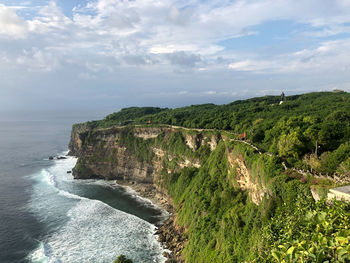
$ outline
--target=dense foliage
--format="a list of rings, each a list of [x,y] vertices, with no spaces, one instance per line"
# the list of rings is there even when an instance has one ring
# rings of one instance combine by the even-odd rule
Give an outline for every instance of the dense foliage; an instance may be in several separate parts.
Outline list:
[[[115,125],[125,125],[135,123],[138,119],[143,117],[145,116],[152,115],[168,110],[167,108],[161,109],[163,108],[153,107],[129,107],[131,108],[126,108],[122,109],[118,112],[107,115],[103,120],[99,121],[92,121],[88,122],[89,126],[95,128],[104,128],[109,127]]]
[[[128,126],[120,133],[119,144],[123,146],[141,162],[151,162],[154,157],[152,147],[162,148],[165,152],[162,174],[156,183],[167,190],[176,205],[178,214],[178,224],[184,226],[188,240],[184,253],[187,262],[350,262],[350,205],[342,202],[327,203],[323,200],[316,203],[312,197],[310,189],[326,189],[335,185],[331,179],[313,178],[315,173],[350,176],[350,93],[311,93],[302,95],[288,97],[283,103],[279,104],[280,97],[269,96],[234,102],[230,104],[218,106],[213,104],[197,105],[176,109],[142,108],[129,108],[108,116],[104,120],[87,123],[91,128],[99,128],[127,124],[149,125],[166,124],[186,127],[225,130],[231,134],[246,132],[248,140],[269,154],[259,154],[251,147],[245,144],[228,140],[221,140],[213,152],[206,142],[194,150],[188,147],[185,136],[192,133],[198,135],[199,131],[178,130],[168,133],[163,132],[156,138],[146,140],[133,136],[133,125]],[[232,167],[228,155],[244,162],[249,172],[250,180],[256,185],[256,189],[263,189],[264,196],[258,205],[252,201],[251,193],[242,190],[237,183],[238,176],[237,167]],[[283,162],[291,166],[308,170],[309,174],[305,177],[293,171],[284,169]],[[201,167],[178,167],[185,158],[193,162],[200,162]],[[204,138],[217,133],[212,130],[202,131]],[[221,130],[217,137],[225,134]],[[78,169],[85,169],[78,163]]]
[[[119,135],[119,145],[126,148],[128,152],[134,155],[139,161],[144,162],[144,161],[149,162],[151,161],[154,155],[153,151],[150,149],[150,145],[154,142],[151,140],[146,140],[146,141],[141,138],[134,137],[132,127],[130,127],[122,130]]]
[[[281,167],[276,158],[255,154],[252,149],[243,145],[222,143],[217,148],[206,160],[204,165],[200,168],[185,168],[167,178],[167,184],[168,190],[178,208],[178,222],[188,229],[187,234],[189,240],[184,252],[187,262],[328,262],[347,262],[350,258],[350,205],[339,201],[329,205],[324,201],[315,203],[310,192],[310,182],[304,181],[290,173],[283,172]],[[265,197],[259,206],[251,202],[248,193],[235,186],[234,174],[228,174],[229,166],[227,158],[228,151],[238,158],[243,158],[248,166],[252,177],[256,176],[256,183],[260,183],[271,192]]]
[[[178,223],[187,229],[186,234],[189,240],[184,252],[187,262],[323,262],[328,259],[332,262],[345,262],[350,254],[348,237],[349,233],[347,229],[350,225],[349,216],[350,206],[337,202],[329,207],[325,202],[315,203],[310,192],[310,187],[314,183],[311,177],[306,180],[290,172],[285,172],[278,157],[257,154],[250,146],[235,142],[225,142],[221,141],[215,150],[211,152],[205,143],[194,152],[187,146],[184,133],[179,131],[167,134],[162,133],[156,139],[146,140],[140,149],[146,154],[152,145],[163,148],[167,152],[167,156],[164,160],[162,178],[158,183],[168,190],[178,208]],[[230,168],[227,156],[229,154],[246,162],[252,180],[270,191],[258,206],[252,202],[247,192],[237,187],[235,169]],[[201,160],[202,164],[200,168],[191,167],[180,169],[176,164],[184,158]],[[123,145],[132,148],[140,142],[140,138],[133,137],[131,132],[126,129]],[[175,172],[169,174],[169,169]]]
[[[328,205],[324,200],[314,204],[305,202],[304,200],[298,199],[295,206],[295,211],[291,213],[284,212],[271,219],[264,233],[272,249],[265,256],[267,262],[350,262],[350,204],[338,201]]]
[[[113,263],[132,263],[133,261],[125,256],[126,255],[120,254],[122,255],[118,256],[119,257],[115,260],[114,261]]]
[[[148,107],[140,108],[135,107],[124,109],[119,112],[109,115],[101,121],[90,122],[91,127],[108,127],[112,125],[122,125],[130,123],[144,125],[149,123],[173,125],[194,128],[200,128],[224,130],[229,130],[236,133],[246,133],[249,140],[263,150],[277,155],[289,164],[324,174],[343,173],[350,173],[349,167],[350,161],[350,147],[348,143],[350,138],[350,94],[343,92],[338,93],[322,92],[287,97],[283,104],[279,104],[280,96],[268,96],[240,101],[236,101],[226,105],[205,104],[173,109],[164,109]]]

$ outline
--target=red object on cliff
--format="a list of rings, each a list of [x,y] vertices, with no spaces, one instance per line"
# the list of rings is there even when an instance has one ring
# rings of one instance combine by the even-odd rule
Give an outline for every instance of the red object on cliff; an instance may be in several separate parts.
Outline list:
[[[239,134],[239,137],[242,139],[246,139],[246,132],[245,132],[241,134]]]

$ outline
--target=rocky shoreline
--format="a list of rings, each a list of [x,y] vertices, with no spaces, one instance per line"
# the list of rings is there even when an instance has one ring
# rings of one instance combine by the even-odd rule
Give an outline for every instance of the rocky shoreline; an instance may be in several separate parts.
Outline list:
[[[172,253],[164,252],[164,256],[168,259],[164,263],[183,263],[184,261],[181,255],[185,244],[187,240],[186,236],[184,234],[184,229],[176,224],[177,218],[174,206],[171,199],[163,192],[157,189],[153,184],[147,183],[132,182],[121,180],[114,181],[119,185],[123,187],[128,187],[135,191],[139,195],[144,198],[148,199],[158,206],[165,210],[169,213],[169,218],[163,222],[157,225],[157,230],[154,234],[158,236],[158,241],[162,243],[165,249],[172,251],[170,252]]]

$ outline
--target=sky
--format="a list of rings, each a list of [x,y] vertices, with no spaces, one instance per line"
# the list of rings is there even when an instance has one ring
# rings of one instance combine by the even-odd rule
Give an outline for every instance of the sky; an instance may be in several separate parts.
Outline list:
[[[150,106],[173,107],[204,103],[224,104],[239,99],[269,95],[279,95],[283,91],[288,95],[316,91],[329,91],[335,89],[350,91],[350,0],[163,0],[31,0],[0,0],[0,111],[22,110],[89,109],[109,108],[114,109],[131,106]]]

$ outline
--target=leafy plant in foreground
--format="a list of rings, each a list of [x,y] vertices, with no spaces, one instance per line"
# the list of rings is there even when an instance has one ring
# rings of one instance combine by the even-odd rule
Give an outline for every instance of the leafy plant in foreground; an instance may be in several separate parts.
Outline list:
[[[317,262],[321,263],[326,262],[342,262],[340,263],[350,262],[350,204],[338,201],[335,201],[331,204],[327,204],[324,200],[315,204],[315,207],[304,205],[299,201],[296,207],[295,213],[287,215],[281,214],[272,220],[265,233],[269,240],[271,253],[266,256],[266,262]],[[283,226],[276,231],[278,225]]]

